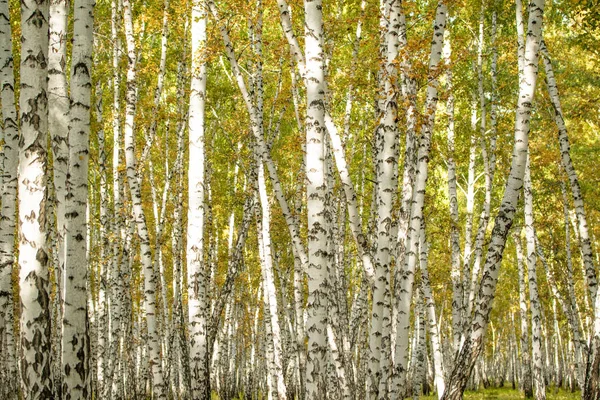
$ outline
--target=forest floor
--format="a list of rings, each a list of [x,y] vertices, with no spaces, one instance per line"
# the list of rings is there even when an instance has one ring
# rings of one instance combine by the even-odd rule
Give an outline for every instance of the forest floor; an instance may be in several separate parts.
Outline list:
[[[513,389],[509,386],[501,388],[493,388],[483,389],[476,391],[466,391],[464,397],[465,400],[509,400],[524,399],[524,397],[520,391]],[[546,394],[546,398],[549,400],[574,400],[582,398],[579,391],[572,392],[561,388],[557,392],[554,387],[548,387]],[[426,400],[437,400],[437,396],[435,394],[428,396],[422,396],[421,399]]]
[[[464,400],[521,400],[525,399],[522,393],[517,389],[512,389],[509,385],[501,388],[494,388],[482,389],[475,391],[471,391],[467,390],[464,395]],[[577,400],[581,398],[581,394],[580,391],[570,392],[572,391],[561,388],[557,391],[555,387],[548,387],[546,393],[546,400]],[[437,400],[437,395],[432,392],[432,394],[428,396],[421,396],[419,400]],[[217,393],[213,392],[210,400],[220,400],[220,399]],[[243,399],[245,397],[239,397],[234,400]]]

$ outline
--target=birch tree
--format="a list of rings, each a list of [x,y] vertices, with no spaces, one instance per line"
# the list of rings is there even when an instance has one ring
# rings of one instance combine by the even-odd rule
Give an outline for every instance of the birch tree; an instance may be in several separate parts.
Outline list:
[[[69,111],[70,105],[67,78],[67,29],[69,9],[69,2],[66,0],[50,1],[49,32],[48,83],[49,115],[49,131],[52,139],[53,177],[56,207],[57,247],[57,253],[59,276],[63,279],[62,272],[66,253],[65,248],[65,222],[69,149],[68,139],[69,127]],[[62,281],[58,288],[62,300]]]
[[[136,72],[137,57],[132,16],[132,6],[129,0],[123,0],[123,13],[128,62],[126,75],[127,83],[124,128],[125,156],[127,171],[127,180],[130,192],[135,226],[140,244],[140,254],[143,267],[144,285],[144,306],[146,321],[148,342],[147,347],[152,376],[151,385],[153,393],[156,398],[164,398],[166,394],[160,357],[160,342],[157,331],[156,316],[156,276],[153,265],[149,234],[145,214],[142,207],[141,186],[140,178],[137,172],[136,163],[134,128],[134,120],[136,112],[137,98],[137,83]]]
[[[76,0],[74,8],[74,37],[71,73],[71,100],[69,130],[69,160],[67,180],[67,192],[65,208],[66,235],[65,240],[65,267],[64,310],[62,340],[62,362],[64,375],[63,397],[73,399],[85,399],[91,397],[89,376],[90,366],[87,297],[87,231],[86,212],[88,197],[88,175],[91,97],[91,79],[94,9],[94,2],[87,0]]]
[[[517,265],[519,278],[519,311],[521,335],[520,338],[520,365],[521,369],[520,374],[520,387],[523,392],[525,397],[529,398],[533,397],[532,375],[531,364],[531,356],[529,342],[529,327],[528,318],[527,295],[526,277],[525,272],[522,247],[520,234],[516,231],[513,234],[513,239],[515,244]]]
[[[197,399],[210,399],[210,384],[209,365],[210,355],[207,342],[209,305],[207,297],[207,285],[206,268],[204,264],[204,235],[205,193],[204,136],[205,118],[204,114],[206,91],[206,66],[203,59],[204,55],[206,38],[206,11],[204,1],[195,1],[192,7],[192,54],[190,104],[189,113],[189,153],[188,186],[189,194],[188,207],[187,256],[189,324],[189,329],[191,341],[190,348],[190,365],[192,385],[192,398]]]
[[[306,71],[306,102],[307,106],[305,127],[306,131],[306,185],[308,227],[308,266],[306,271],[308,283],[307,318],[308,348],[306,370],[306,397],[311,398],[324,397],[327,392],[324,377],[326,367],[325,362],[326,342],[328,277],[329,273],[327,237],[327,222],[324,215],[327,191],[325,176],[325,118],[324,111],[325,57],[323,45],[323,29],[322,0],[316,0],[311,2],[305,2],[305,49]]]
[[[21,358],[21,389],[29,398],[52,399],[53,395],[50,360],[50,327],[48,256],[46,224],[47,181],[45,176],[47,165],[47,154],[46,147],[48,131],[48,27],[49,1],[28,2],[24,0],[21,4],[21,61],[20,68],[21,86],[19,103],[21,134],[19,145],[19,169],[18,173],[19,211],[19,281],[22,312],[20,320]]]
[[[554,17],[546,27],[548,50],[541,40],[543,0],[530,0],[526,27],[521,2],[517,1],[517,29],[510,29],[512,4],[481,0],[452,5],[449,20],[445,3],[421,4],[391,0],[332,4],[321,2],[199,0],[193,3],[112,1],[98,4],[92,44],[91,2],[23,5],[23,22],[9,21],[9,3],[0,1],[0,192],[0,398],[237,398],[416,398],[434,386],[438,399],[460,398],[466,386],[478,390],[522,383],[532,396],[534,374],[537,397],[543,398],[546,386],[582,392],[584,400],[595,399],[600,351],[597,297],[592,293],[598,260],[591,253],[597,241],[594,174],[596,84],[592,8],[572,1],[547,6]],[[544,57],[548,95],[535,102],[537,48]],[[568,153],[579,189],[574,192],[562,135],[568,127],[577,138]],[[14,104],[13,56],[21,63],[21,108]],[[548,51],[553,49],[563,55],[555,77]],[[515,116],[514,140],[499,134]],[[507,111],[519,80],[516,114]],[[12,48],[10,28],[24,40]],[[95,119],[89,116],[93,86]],[[496,215],[493,231],[488,229],[492,209]],[[516,216],[523,196],[524,218]],[[506,245],[513,256],[502,260]]]
[[[532,354],[533,380],[535,391],[536,400],[544,400],[546,397],[546,388],[543,363],[542,335],[541,325],[542,313],[538,290],[536,266],[536,256],[535,235],[533,215],[533,199],[530,166],[530,157],[528,153],[526,163],[526,168],[524,178],[524,202],[525,228],[527,244],[527,259],[530,303],[531,307],[531,313],[532,329],[531,333],[532,341]]]
[[[0,94],[4,141],[2,149],[2,168],[1,180],[2,196],[0,226],[0,349],[5,355],[2,360],[2,368],[5,372],[2,384],[6,389],[5,394],[15,391],[18,385],[17,358],[17,349],[13,327],[13,300],[12,275],[15,264],[14,244],[17,223],[16,216],[19,157],[19,130],[15,103],[12,35],[8,1],[0,1]]]
[[[448,385],[443,399],[461,399],[467,384],[468,378],[482,347],[484,330],[487,326],[496,288],[499,269],[508,233],[513,223],[519,193],[522,189],[527,155],[531,113],[537,79],[539,46],[541,41],[541,33],[545,0],[533,0],[529,6],[529,16],[525,46],[523,73],[520,80],[518,101],[516,113],[515,138],[511,167],[500,208],[497,214],[485,261],[479,292],[479,298],[476,305],[470,333],[456,357],[453,369],[448,380]]]
[[[425,108],[425,120],[421,127],[418,150],[417,165],[410,215],[410,223],[408,232],[406,252],[396,294],[397,320],[398,327],[396,340],[395,365],[391,398],[401,396],[406,380],[406,370],[408,362],[408,331],[410,327],[409,313],[414,281],[414,273],[418,258],[417,248],[419,240],[422,221],[428,170],[429,155],[431,147],[431,139],[435,121],[438,97],[438,84],[437,73],[442,53],[444,33],[446,25],[447,7],[444,1],[439,1],[437,6],[430,52],[427,93]]]
[[[386,396],[391,364],[391,296],[390,292],[391,234],[392,207],[394,203],[398,177],[397,167],[398,157],[397,99],[398,93],[396,60],[398,53],[398,33],[400,13],[400,2],[394,0],[386,3],[385,8],[389,8],[389,19],[385,36],[385,72],[382,78],[385,96],[381,119],[379,123],[377,135],[381,135],[382,138],[377,149],[376,173],[377,177],[376,194],[378,201],[376,212],[377,217],[376,228],[375,278],[373,290],[373,300],[370,339],[370,349],[371,353],[369,382],[370,386],[370,397]]]

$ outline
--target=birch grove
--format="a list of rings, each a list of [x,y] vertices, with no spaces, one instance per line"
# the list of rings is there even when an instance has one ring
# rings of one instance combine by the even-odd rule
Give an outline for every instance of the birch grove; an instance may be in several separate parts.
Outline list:
[[[600,21],[592,4],[577,1],[429,0],[333,1],[323,0],[64,1],[0,2],[0,399],[415,399],[432,396],[446,400],[478,397],[600,399],[600,292],[597,288],[599,221],[597,170],[600,87],[597,82]]]

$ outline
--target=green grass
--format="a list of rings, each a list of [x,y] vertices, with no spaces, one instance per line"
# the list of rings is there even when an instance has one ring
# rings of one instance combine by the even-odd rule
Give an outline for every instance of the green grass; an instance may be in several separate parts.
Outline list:
[[[464,397],[465,400],[510,400],[525,399],[522,393],[509,387],[505,387],[503,388],[493,388],[483,389],[476,391],[466,391]],[[570,391],[563,389],[556,390],[554,387],[548,387],[546,393],[547,400],[577,400],[581,398],[580,392],[578,391],[571,393]],[[431,396],[422,396],[421,399],[426,400],[438,400],[436,395]]]
[[[481,389],[477,391],[466,391],[464,395],[464,400],[525,400],[523,394],[518,390],[514,390],[508,386],[501,388],[495,388]],[[561,388],[557,391],[555,387],[548,387],[546,391],[546,396],[547,400],[578,400],[582,397],[579,391],[573,392]],[[429,396],[421,396],[419,400],[437,400],[437,395],[434,394]],[[216,392],[212,392],[211,400],[221,400]],[[238,399],[244,399],[243,395]]]

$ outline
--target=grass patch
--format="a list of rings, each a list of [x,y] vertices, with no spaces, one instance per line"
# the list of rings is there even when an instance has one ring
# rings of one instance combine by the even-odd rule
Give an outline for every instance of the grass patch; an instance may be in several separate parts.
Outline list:
[[[510,400],[525,399],[522,393],[509,387],[504,387],[502,388],[493,388],[483,389],[476,391],[466,391],[464,395],[464,400]],[[547,400],[577,400],[581,398],[580,391],[572,392],[561,388],[557,391],[555,387],[548,387],[546,393]],[[437,395],[430,396],[421,396],[421,399],[426,400],[437,400]]]

